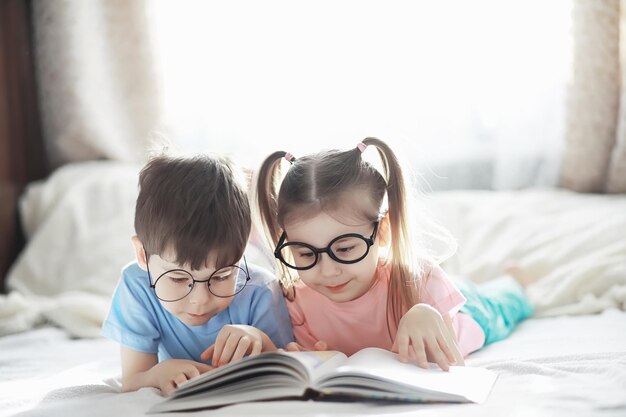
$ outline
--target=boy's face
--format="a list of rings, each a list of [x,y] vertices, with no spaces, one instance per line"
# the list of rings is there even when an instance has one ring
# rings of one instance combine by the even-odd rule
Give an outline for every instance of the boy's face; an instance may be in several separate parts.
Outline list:
[[[190,265],[179,265],[174,262],[176,255],[168,253],[161,255],[150,255],[147,266],[141,242],[140,253],[137,254],[138,263],[145,271],[149,268],[152,284],[161,276],[168,271],[177,270],[184,270],[188,273],[180,272],[163,276],[162,280],[174,281],[172,285],[189,285],[185,283],[179,284],[177,280],[189,279],[190,274],[196,281],[207,281],[213,274],[212,282],[220,280],[220,286],[231,285],[234,294],[239,268],[221,269],[216,273],[217,267],[214,256],[209,255],[206,266],[198,270],[191,270]],[[176,301],[167,301],[159,300],[164,309],[175,316],[184,323],[190,326],[197,326],[205,324],[213,317],[228,307],[232,301],[234,297],[219,297],[210,292],[206,282],[196,282],[189,294]],[[134,236],[133,240],[137,251],[137,244]],[[158,291],[160,283],[155,290]]]

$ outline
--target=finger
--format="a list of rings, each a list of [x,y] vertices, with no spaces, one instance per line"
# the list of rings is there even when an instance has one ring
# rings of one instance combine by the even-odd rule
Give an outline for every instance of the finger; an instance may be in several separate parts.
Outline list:
[[[326,342],[322,341],[317,341],[314,345],[314,349],[317,351],[323,351],[327,350],[327,346]]]
[[[399,360],[406,363],[409,359],[408,354],[409,344],[410,340],[408,336],[402,335],[397,337],[394,343],[396,347],[398,352]]]
[[[455,341],[453,341],[451,346],[450,344],[449,347],[454,357],[454,361],[450,363],[459,366],[464,366],[464,359],[462,354],[458,345]]]
[[[445,355],[440,348],[436,338],[433,337],[426,342],[427,349],[430,354],[431,360],[438,364],[438,365],[442,370],[447,371],[449,370],[449,364]]]
[[[185,373],[180,373],[175,377],[173,381],[176,387],[182,384],[188,380],[187,375],[186,377]]]
[[[301,348],[299,344],[295,342],[290,342],[285,346],[285,350],[289,352],[290,351],[294,352],[301,351]]]
[[[211,365],[215,367],[219,367],[219,361],[221,357],[224,346],[230,334],[228,331],[223,330],[219,332],[214,345],[214,350],[213,352]]]
[[[221,355],[218,360],[218,366],[223,366],[230,362],[233,355],[237,347],[240,340],[239,336],[234,334],[230,334],[224,345]]]
[[[187,380],[191,379],[199,375],[200,373],[200,371],[194,366],[189,366],[191,367],[186,367],[183,371],[184,375],[186,376]]]
[[[255,356],[261,353],[262,349],[262,342],[258,340],[255,340],[252,344],[252,348],[250,352],[249,356]]]
[[[415,355],[416,364],[420,367],[425,369],[428,368],[428,362],[424,342],[421,338],[416,338],[411,340],[412,350]],[[408,346],[407,349],[408,351]],[[408,357],[408,352],[407,355]]]
[[[464,359],[459,346],[456,340],[456,337],[452,336],[452,342],[451,349],[454,355],[455,359],[455,364],[460,366],[464,366]]]
[[[437,338],[437,342],[440,349],[442,351],[446,358],[449,364],[451,364],[451,365],[456,363],[456,358],[451,347],[450,348],[450,343],[449,339],[444,336]]]
[[[205,362],[207,362],[211,361],[212,357],[213,357],[215,348],[215,344],[213,344],[203,352],[202,352],[201,356],[201,360]]]
[[[249,350],[252,343],[249,337],[243,336],[238,342],[236,346],[235,350],[229,363],[235,362],[242,359]]]
[[[196,362],[194,364],[195,368],[200,372],[198,373],[204,373],[214,369],[214,367],[204,363]]]
[[[161,387],[161,391],[164,396],[168,396],[173,392],[176,387],[174,383],[174,381],[169,381],[162,386]]]

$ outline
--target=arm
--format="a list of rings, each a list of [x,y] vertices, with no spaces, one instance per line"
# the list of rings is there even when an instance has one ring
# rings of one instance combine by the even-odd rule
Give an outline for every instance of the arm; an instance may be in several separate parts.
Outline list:
[[[136,351],[126,347],[122,346],[121,351],[122,373],[122,392],[126,392],[135,391],[144,387],[153,387],[160,388],[164,396],[168,396],[177,386],[190,379],[213,368],[208,365],[188,360],[179,360],[175,359],[158,362],[157,354],[152,354]]]
[[[121,345],[122,384],[122,392],[126,392],[135,391],[143,387],[158,387],[151,379],[147,372],[159,362],[156,354],[150,354],[136,351]]]

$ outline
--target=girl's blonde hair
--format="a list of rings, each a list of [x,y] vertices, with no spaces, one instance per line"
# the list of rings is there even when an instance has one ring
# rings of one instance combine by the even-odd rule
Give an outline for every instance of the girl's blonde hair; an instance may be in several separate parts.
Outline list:
[[[287,153],[283,151],[274,152],[265,159],[258,173],[256,195],[260,218],[271,246],[275,248],[286,223],[316,215],[320,212],[349,207],[359,216],[373,222],[379,219],[384,210],[383,204],[386,195],[391,238],[390,247],[386,260],[391,269],[387,305],[394,328],[409,308],[420,301],[420,290],[424,269],[423,263],[417,261],[414,251],[414,243],[410,235],[407,182],[397,157],[388,145],[380,139],[368,137],[362,143],[376,148],[382,162],[383,175],[370,163],[362,159],[361,151],[358,147],[345,151],[331,150],[292,159],[292,164],[281,181],[281,163]],[[278,262],[282,284],[286,287],[292,286],[296,278],[290,269]],[[355,197],[362,198],[357,203]],[[346,204],[349,198],[351,204]]]

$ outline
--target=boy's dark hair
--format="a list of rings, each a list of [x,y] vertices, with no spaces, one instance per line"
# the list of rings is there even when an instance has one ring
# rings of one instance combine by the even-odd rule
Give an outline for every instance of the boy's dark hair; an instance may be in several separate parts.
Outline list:
[[[251,216],[249,203],[244,186],[239,180],[232,164],[225,158],[214,156],[201,155],[192,157],[159,156],[151,159],[141,171],[139,177],[139,185],[140,189],[136,204],[135,219],[135,230],[147,253],[160,255],[167,251],[174,251],[176,258],[175,262],[180,265],[189,264],[193,270],[200,269],[206,262],[210,252],[217,256],[217,267],[233,264],[242,257],[251,230]]]

